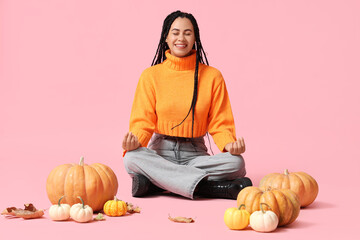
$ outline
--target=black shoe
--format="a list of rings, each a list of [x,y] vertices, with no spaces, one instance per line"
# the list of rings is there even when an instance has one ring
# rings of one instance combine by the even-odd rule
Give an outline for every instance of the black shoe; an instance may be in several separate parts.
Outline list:
[[[132,178],[132,196],[135,197],[140,197],[153,193],[163,192],[164,190],[158,187],[151,183],[151,182],[149,179],[142,175],[134,175]]]
[[[198,192],[202,197],[216,198],[237,199],[238,193],[244,188],[250,186],[252,186],[252,182],[249,178],[245,177],[233,180],[217,181],[208,181],[200,182],[198,186]]]

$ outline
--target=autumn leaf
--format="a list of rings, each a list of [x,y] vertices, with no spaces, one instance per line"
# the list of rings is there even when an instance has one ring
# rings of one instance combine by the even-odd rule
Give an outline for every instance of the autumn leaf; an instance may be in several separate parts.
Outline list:
[[[18,208],[14,207],[9,207],[2,211],[1,215],[5,215],[9,216],[20,217],[26,219],[40,218],[41,217],[44,215],[44,210],[37,210],[34,206],[34,205],[30,203],[31,204],[24,204],[25,208],[23,209]]]
[[[195,222],[193,218],[181,217],[174,217],[174,218],[169,215],[168,219],[171,221],[181,223],[191,223]]]
[[[131,214],[134,213],[140,213],[141,211],[140,207],[136,206],[135,206],[131,203],[126,202],[127,206],[127,212]]]
[[[103,214],[102,213],[98,213],[96,217],[95,216],[94,220],[99,221],[101,221],[106,220]]]

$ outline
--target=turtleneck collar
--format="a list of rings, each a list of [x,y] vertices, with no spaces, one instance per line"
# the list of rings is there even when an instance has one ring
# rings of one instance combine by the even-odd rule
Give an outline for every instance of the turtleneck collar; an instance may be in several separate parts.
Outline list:
[[[196,50],[194,49],[191,50],[191,54],[189,56],[183,57],[177,57],[170,54],[170,50],[169,49],[165,51],[166,60],[163,61],[163,63],[172,69],[179,71],[196,69],[195,68],[196,62]]]

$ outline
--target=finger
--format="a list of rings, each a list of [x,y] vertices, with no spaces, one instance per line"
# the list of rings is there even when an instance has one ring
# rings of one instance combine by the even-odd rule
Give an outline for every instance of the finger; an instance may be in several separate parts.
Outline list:
[[[242,147],[241,140],[239,137],[237,141],[236,140],[237,150],[237,154],[240,155],[242,150]]]
[[[227,151],[230,153],[232,152],[232,143],[230,143],[229,142]]]
[[[124,137],[122,144],[123,149],[127,150],[126,149],[126,146],[127,140],[129,133],[130,132],[126,133],[126,135]]]
[[[239,143],[242,148],[242,142],[243,144],[241,136],[240,139],[239,137],[237,141],[239,142]]]
[[[239,140],[238,140],[234,143],[236,143],[236,154],[240,154],[241,150],[242,146],[241,148],[241,144]]]
[[[243,141],[241,141],[242,143],[243,150],[242,153],[245,152],[246,148],[245,142],[243,136],[241,140]]]
[[[137,136],[133,135],[131,137],[130,145],[132,149],[136,148],[136,137]]]
[[[125,142],[128,137],[129,133],[130,132],[127,132],[124,137],[123,142]]]
[[[242,137],[239,139],[242,147],[245,147],[245,142],[243,137]]]
[[[239,156],[242,152],[243,151],[242,138],[238,138],[237,142],[238,150],[238,151]]]
[[[238,139],[237,143],[240,149],[241,147],[242,149],[242,143],[241,139]]]
[[[135,140],[138,141],[138,137],[135,135],[133,135]]]
[[[234,146],[231,153],[233,155],[240,155],[239,151],[241,150],[239,149],[236,142],[234,142]]]
[[[127,143],[129,144],[131,142],[132,134],[130,131],[129,134],[127,138]]]

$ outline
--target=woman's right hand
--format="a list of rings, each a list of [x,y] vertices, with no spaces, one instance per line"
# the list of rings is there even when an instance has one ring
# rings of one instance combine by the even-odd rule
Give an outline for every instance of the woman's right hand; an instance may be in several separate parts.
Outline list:
[[[238,140],[234,142],[228,143],[225,147],[225,151],[226,151],[233,155],[240,155],[245,152],[245,145],[244,138],[242,137],[240,138],[238,138]]]
[[[124,137],[123,141],[122,146],[124,150],[129,151],[134,150],[140,147],[141,145],[138,140],[137,136],[136,136],[130,132],[128,132]]]

